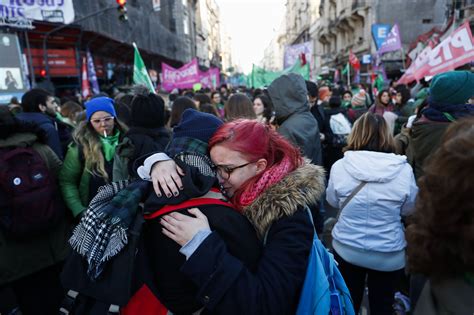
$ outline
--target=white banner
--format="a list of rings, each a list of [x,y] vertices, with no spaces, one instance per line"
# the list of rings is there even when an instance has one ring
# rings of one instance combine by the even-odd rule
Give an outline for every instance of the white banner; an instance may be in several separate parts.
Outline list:
[[[7,18],[11,19],[20,18],[24,18],[32,20],[44,21],[67,24],[74,22],[74,15],[73,0],[0,0],[0,18]]]

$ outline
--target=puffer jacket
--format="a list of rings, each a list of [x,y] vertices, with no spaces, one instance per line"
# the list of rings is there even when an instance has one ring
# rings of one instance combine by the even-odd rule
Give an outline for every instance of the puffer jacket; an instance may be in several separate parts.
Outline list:
[[[325,198],[332,207],[339,208],[358,185],[363,181],[368,182],[352,199],[344,208],[332,232],[333,238],[345,245],[365,250],[381,252],[392,252],[403,250],[406,246],[403,225],[401,221],[401,216],[410,214],[413,209],[416,196],[418,190],[411,166],[407,162],[406,157],[389,153],[366,151],[347,151],[342,159],[337,161],[332,167]]]

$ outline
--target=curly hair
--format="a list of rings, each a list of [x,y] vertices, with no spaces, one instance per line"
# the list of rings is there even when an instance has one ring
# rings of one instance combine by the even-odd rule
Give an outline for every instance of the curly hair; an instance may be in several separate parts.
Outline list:
[[[474,272],[474,184],[472,178],[474,171],[474,116],[453,123],[446,131],[443,137],[441,145],[424,168],[425,174],[419,181],[419,192],[412,224],[406,230],[408,262],[410,271],[424,274],[433,277],[442,278],[461,275],[466,272]]]

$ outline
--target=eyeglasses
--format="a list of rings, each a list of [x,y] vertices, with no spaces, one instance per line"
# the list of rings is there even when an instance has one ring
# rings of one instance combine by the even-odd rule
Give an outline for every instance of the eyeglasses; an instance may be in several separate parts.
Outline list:
[[[101,123],[102,122],[108,123],[114,120],[114,117],[110,116],[108,117],[106,117],[98,119],[93,119],[89,120],[92,121],[90,122],[97,125]]]
[[[229,179],[232,173],[236,170],[244,167],[253,163],[255,162],[249,162],[235,167],[221,166],[219,165],[215,166],[215,169],[217,173],[222,179],[227,180]]]

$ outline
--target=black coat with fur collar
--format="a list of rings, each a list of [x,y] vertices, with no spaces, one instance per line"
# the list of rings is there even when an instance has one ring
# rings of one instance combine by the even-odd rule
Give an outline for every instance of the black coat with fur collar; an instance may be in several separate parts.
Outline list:
[[[321,167],[308,164],[299,168],[262,193],[244,212],[255,228],[262,243],[266,231],[269,230],[267,240],[256,273],[249,270],[241,261],[230,255],[220,236],[213,232],[199,247],[183,266],[181,271],[190,277],[199,288],[198,298],[205,306],[207,311],[218,314],[295,314],[306,271],[313,235],[313,227],[304,208],[308,204],[312,204],[319,199],[324,190],[324,172]]]
[[[144,268],[149,270],[149,274],[141,275],[152,291],[167,308],[175,314],[191,314],[204,307],[197,297],[198,289],[189,278],[179,271],[186,260],[185,256],[179,252],[180,246],[162,233],[162,227],[160,223],[160,216],[146,221],[144,229],[144,240],[146,255],[150,264]],[[208,219],[212,231],[220,236],[229,252],[242,261],[245,266],[251,270],[255,270],[261,253],[261,247],[251,224],[244,216],[229,206],[209,203],[198,205],[200,210]],[[184,188],[178,196],[169,198],[165,196],[158,197],[153,192],[143,205],[145,213],[150,214],[161,209],[164,205],[174,205],[178,206],[184,202],[193,198],[204,197],[210,197],[214,199],[226,199],[220,192],[208,192],[216,183],[216,177],[202,175],[196,167],[191,167],[176,159],[179,166],[185,171],[185,175],[182,179]],[[187,208],[182,207],[178,211],[184,214],[188,214]]]

